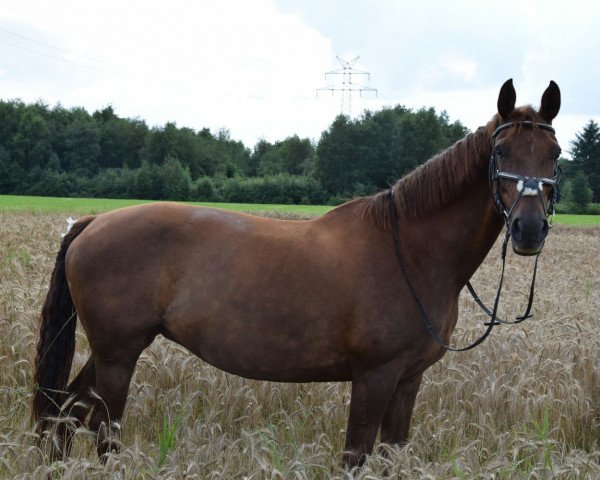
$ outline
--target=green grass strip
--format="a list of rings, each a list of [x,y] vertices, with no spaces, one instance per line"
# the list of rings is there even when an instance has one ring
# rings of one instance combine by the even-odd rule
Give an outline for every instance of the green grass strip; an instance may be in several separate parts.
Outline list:
[[[568,214],[556,214],[554,221],[554,223],[563,225],[578,226],[600,226],[600,215],[590,215]]]
[[[0,211],[8,212],[59,213],[77,215],[96,214],[128,206],[152,202],[148,200],[85,198],[44,197],[9,195],[0,195]],[[229,203],[193,202],[181,202],[187,204],[213,207],[245,212],[279,212],[319,216],[334,208],[330,206],[298,205],[252,204]],[[554,220],[556,224],[576,226],[600,226],[600,215],[589,215],[557,214]]]
[[[83,214],[96,214],[124,207],[153,202],[149,200],[82,198],[39,197],[33,196],[0,195],[0,211],[8,212],[59,213],[82,215]],[[334,207],[328,206],[302,205],[243,204],[233,203],[187,202],[181,202],[187,204],[213,207],[245,212],[278,212],[317,215],[324,214]]]

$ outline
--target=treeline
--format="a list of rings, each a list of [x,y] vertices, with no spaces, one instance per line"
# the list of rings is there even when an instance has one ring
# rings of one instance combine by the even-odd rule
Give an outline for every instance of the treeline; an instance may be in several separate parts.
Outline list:
[[[226,129],[214,133],[206,129],[198,131],[171,123],[150,128],[143,120],[118,117],[110,106],[91,114],[82,108],[51,107],[41,102],[26,104],[18,100],[0,101],[0,193],[53,196],[132,198],[265,203],[337,203],[352,196],[366,194],[385,187],[437,152],[463,137],[468,130],[459,122],[450,123],[446,113],[437,114],[433,108],[414,111],[401,106],[366,113],[356,121],[340,115],[323,134],[317,144],[295,135],[274,143],[261,140],[251,149],[232,139]]]
[[[118,117],[110,106],[91,114],[82,108],[51,107],[43,103],[26,104],[18,100],[0,101],[0,194],[24,194],[28,195],[186,200],[255,203],[335,204],[353,196],[365,195],[386,187],[438,152],[464,136],[469,131],[458,121],[451,123],[445,111],[439,114],[432,108],[414,111],[402,106],[364,113],[358,120],[339,115],[316,143],[295,135],[274,143],[261,140],[251,149],[232,139],[227,131],[194,130],[169,123],[163,126],[149,127],[143,120]],[[561,212],[600,213],[600,127],[591,119],[569,147],[573,160],[560,159],[564,174],[559,207]]]
[[[564,183],[561,187],[561,198],[559,206],[559,211],[578,213],[600,214],[600,126],[594,121],[590,119],[581,132],[577,133],[575,139],[571,143],[570,153],[572,157],[570,161],[561,159],[561,166],[563,170]]]

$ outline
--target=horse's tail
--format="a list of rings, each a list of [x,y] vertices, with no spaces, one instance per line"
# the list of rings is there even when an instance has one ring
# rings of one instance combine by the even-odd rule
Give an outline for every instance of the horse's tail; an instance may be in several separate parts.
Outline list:
[[[76,315],[65,273],[65,259],[68,248],[72,242],[93,220],[95,216],[88,216],[74,223],[62,241],[51,278],[49,289],[41,314],[40,329],[35,365],[32,416],[37,425],[38,431],[42,431],[46,422],[45,418],[59,415],[61,405],[66,398],[64,391],[67,385],[75,348]]]

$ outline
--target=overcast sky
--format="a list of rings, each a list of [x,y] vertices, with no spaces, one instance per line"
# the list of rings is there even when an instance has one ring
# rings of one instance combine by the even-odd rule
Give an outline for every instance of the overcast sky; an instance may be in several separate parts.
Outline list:
[[[272,0],[150,1],[0,0],[0,98],[83,106],[90,111],[110,105],[123,117],[138,117],[155,126],[171,120],[181,127],[226,129],[251,148],[260,137],[273,141],[295,134],[317,140],[340,110],[340,96],[320,93],[317,98],[316,89],[334,81],[325,81],[324,72],[339,68],[336,55],[348,60],[360,55],[356,68],[372,73],[367,85],[378,90],[377,98],[372,94],[353,97],[353,117],[363,110],[402,104],[412,108],[425,106],[447,111],[451,120],[459,119],[472,130],[487,122],[494,113],[499,88],[506,79],[513,77],[517,93],[517,103],[539,105],[541,95],[551,79],[561,86],[563,104],[555,124],[564,151],[569,150],[571,140],[590,118],[600,121],[600,3],[584,1],[440,1]]]

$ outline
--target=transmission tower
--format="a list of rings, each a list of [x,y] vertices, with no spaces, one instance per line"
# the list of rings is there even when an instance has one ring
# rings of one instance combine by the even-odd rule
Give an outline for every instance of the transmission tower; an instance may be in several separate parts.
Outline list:
[[[325,73],[325,81],[327,82],[329,76],[341,76],[341,82],[333,84],[317,89],[317,97],[320,91],[331,91],[332,96],[337,92],[341,92],[341,113],[350,117],[352,116],[352,96],[354,92],[358,92],[361,98],[363,92],[374,92],[377,97],[377,89],[353,82],[353,77],[362,76],[366,76],[368,81],[370,81],[370,73],[355,69],[353,65],[359,60],[359,56],[349,61],[344,60],[338,56],[335,56],[343,68],[334,70]]]

